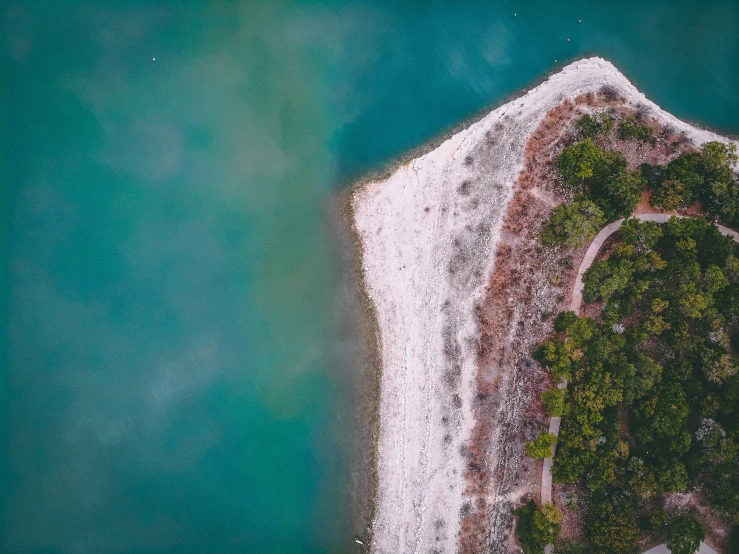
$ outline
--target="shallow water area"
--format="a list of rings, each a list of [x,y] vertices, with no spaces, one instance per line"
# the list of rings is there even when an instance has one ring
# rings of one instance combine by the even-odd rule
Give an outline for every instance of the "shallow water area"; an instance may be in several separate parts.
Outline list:
[[[366,522],[352,520],[350,508],[371,493],[366,477],[350,469],[363,450],[354,440],[363,380],[370,370],[350,305],[349,266],[334,194],[350,180],[376,169],[488,106],[516,94],[570,59],[593,53],[611,60],[650,99],[677,116],[739,134],[739,7],[733,2],[623,2],[616,8],[588,3],[474,2],[439,7],[423,2],[45,2],[4,4],[0,9],[3,102],[0,129],[5,280],[2,406],[2,550],[29,552],[360,552],[353,536],[365,533]]]

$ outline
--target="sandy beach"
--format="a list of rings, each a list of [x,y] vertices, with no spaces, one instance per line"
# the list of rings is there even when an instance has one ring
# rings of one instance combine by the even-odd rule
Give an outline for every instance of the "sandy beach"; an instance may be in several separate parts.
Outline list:
[[[536,473],[527,467],[517,443],[510,449],[509,434],[515,431],[525,434],[523,419],[532,399],[519,379],[527,364],[525,342],[514,345],[519,320],[536,320],[541,328],[543,308],[559,306],[559,290],[542,279],[532,309],[505,319],[508,329],[496,335],[505,347],[520,354],[502,356],[496,363],[481,354],[480,306],[484,304],[496,266],[496,254],[507,232],[503,225],[522,169],[527,142],[548,112],[567,100],[608,87],[634,107],[647,111],[650,117],[683,133],[696,145],[722,138],[682,122],[648,101],[610,62],[595,58],[574,62],[526,94],[498,108],[425,155],[401,165],[385,180],[367,183],[356,189],[351,200],[355,229],[361,243],[363,279],[377,322],[381,369],[376,501],[371,552],[386,554],[473,551],[506,552],[511,535],[511,508],[536,485]],[[475,443],[484,415],[487,430],[483,447]],[[481,374],[493,385],[482,391]]]

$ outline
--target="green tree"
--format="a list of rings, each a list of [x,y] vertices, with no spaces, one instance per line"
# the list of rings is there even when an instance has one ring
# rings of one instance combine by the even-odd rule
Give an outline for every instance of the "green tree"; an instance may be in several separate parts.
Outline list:
[[[550,523],[555,525],[560,524],[564,516],[564,514],[551,502],[547,502],[542,506],[541,511],[545,517]]]
[[[551,457],[551,448],[557,441],[557,436],[552,433],[544,432],[542,431],[534,441],[528,442],[525,446],[525,450],[528,455],[533,458],[542,459]]]
[[[572,311],[563,311],[558,314],[556,320],[555,318],[554,327],[557,332],[563,332],[567,331],[570,327],[578,321],[577,315]],[[737,269],[739,269],[739,260],[737,260]]]
[[[573,403],[583,407],[591,412],[600,412],[607,407],[612,407],[622,400],[622,393],[623,389],[620,382],[609,372],[604,370],[602,363],[594,364],[587,368],[588,376],[587,380],[581,379],[576,377],[574,386],[572,387],[571,396]]]
[[[541,346],[534,351],[533,356],[536,360],[548,369],[556,379],[560,381],[569,378],[573,368],[572,349],[572,345],[553,339],[548,339]]]
[[[730,180],[718,180],[710,182],[710,189],[705,196],[705,208],[708,215],[714,218],[718,218],[724,225],[736,226],[739,219],[739,182],[735,180]]]
[[[667,524],[666,533],[666,544],[672,554],[693,554],[699,550],[700,544],[705,538],[705,531],[702,524],[690,516],[684,515],[680,515],[669,520]]]
[[[701,348],[701,359],[704,372],[708,381],[721,385],[729,378],[736,374],[737,368],[733,356],[730,354],[716,349],[708,348]]]
[[[712,300],[711,295],[699,290],[695,282],[690,282],[679,285],[676,294],[677,303],[683,316],[687,318],[701,318],[706,310],[709,306]]]
[[[702,158],[699,153],[691,153],[682,155],[669,163],[661,176],[663,181],[673,181],[681,183],[684,187],[683,196],[688,202],[697,197],[704,183]]]
[[[641,201],[642,191],[647,187],[647,183],[638,170],[633,172],[621,171],[608,175],[597,181],[593,185],[591,194],[595,202],[603,211],[608,220],[614,220],[620,217],[629,217]]]
[[[624,401],[630,405],[648,394],[661,380],[663,368],[648,355],[639,349],[634,355],[630,362],[623,361],[619,367],[621,367],[624,384]]]
[[[625,442],[619,441],[615,448],[609,450],[599,449],[596,457],[591,469],[586,476],[586,485],[591,492],[603,492],[610,486],[616,485],[618,480],[621,476],[624,457],[628,456],[628,446]]]
[[[687,486],[688,476],[685,464],[672,458],[663,462],[655,469],[655,477],[663,492],[681,492],[685,490]]]
[[[675,381],[670,381],[662,384],[659,388],[658,399],[655,408],[654,414],[648,424],[655,436],[664,438],[675,437],[685,431],[690,410],[685,390],[679,382]]]
[[[598,554],[630,554],[636,549],[639,539],[639,530],[636,511],[630,503],[615,504],[606,498],[595,502],[588,512],[588,536],[594,551]]]
[[[609,261],[599,260],[595,261],[585,273],[583,277],[583,299],[589,303],[601,300],[607,301],[614,295],[623,290],[629,285],[634,273],[633,263],[626,258],[615,263],[610,263]]]
[[[736,147],[732,144],[726,144],[713,141],[704,144],[701,150],[701,165],[703,181],[703,185],[699,190],[699,195],[706,211],[710,217],[719,219],[728,224],[732,224],[739,213],[739,186],[735,181],[732,169],[737,160]]]
[[[739,482],[736,477],[736,473],[737,469],[735,463],[723,463],[712,467],[707,481],[704,488],[708,499],[711,505],[724,514],[728,514],[735,518],[739,512]]]
[[[714,294],[729,285],[729,281],[724,275],[721,269],[717,266],[712,264],[708,267],[704,273],[703,287],[709,294]]]
[[[626,171],[628,164],[624,154],[618,151],[611,150],[609,151],[603,151],[594,168],[594,182],[599,183],[613,178]]]
[[[734,524],[731,531],[729,549],[727,554],[739,554],[739,524]]]
[[[642,163],[639,168],[642,174],[645,178],[647,180],[648,188],[655,189],[660,185],[664,177],[665,167],[658,165],[654,165],[647,163]]]
[[[557,157],[557,164],[565,185],[571,188],[577,188],[587,179],[592,177],[597,166],[601,160],[603,151],[589,139],[587,139],[567,148]]]
[[[576,249],[591,241],[605,224],[605,219],[602,210],[592,202],[588,200],[564,204],[556,207],[551,214],[540,235],[541,242],[545,246],[565,245],[570,248]]]
[[[662,226],[652,221],[643,221],[633,218],[629,218],[624,221],[617,232],[620,240],[629,245],[634,246],[636,253],[648,252],[654,249],[658,244],[663,235]]]
[[[560,417],[564,414],[565,404],[565,389],[553,388],[544,392],[541,396],[542,405],[550,417]]]
[[[516,527],[516,534],[524,554],[542,554],[546,546],[554,542],[560,531],[560,526],[556,523],[551,522],[544,513],[538,509],[533,500],[514,511],[517,518]]]
[[[733,167],[738,161],[736,145],[730,143],[728,144],[715,141],[711,141],[704,144],[701,148],[701,153],[703,170],[708,178],[714,178],[718,175],[725,173],[724,169]]]
[[[663,508],[659,507],[655,507],[651,512],[649,518],[649,522],[653,528],[661,531],[667,524],[669,517]]]
[[[643,460],[634,457],[629,460],[627,468],[628,482],[628,486],[632,493],[642,499],[648,499],[660,492],[654,475],[651,469]]]
[[[668,211],[674,210],[678,208],[684,207],[691,203],[693,199],[692,192],[685,184],[680,181],[674,180],[665,180],[654,190],[650,198],[650,206]]]
[[[583,317],[577,319],[569,328],[567,333],[568,343],[572,348],[578,349],[583,347],[590,341],[603,335],[602,334],[599,324],[591,318],[587,317]]]

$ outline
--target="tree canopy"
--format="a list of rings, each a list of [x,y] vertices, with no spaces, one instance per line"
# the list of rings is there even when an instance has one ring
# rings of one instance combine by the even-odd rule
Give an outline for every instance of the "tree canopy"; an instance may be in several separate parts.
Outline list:
[[[530,457],[542,459],[551,457],[551,448],[557,441],[557,436],[551,433],[540,432],[536,439],[526,444],[525,447],[526,452]]]
[[[603,211],[591,201],[584,199],[581,201],[557,206],[553,211],[540,235],[541,242],[545,246],[565,245],[570,248],[577,249],[594,238],[606,222]]]
[[[517,519],[516,534],[524,554],[542,554],[546,546],[552,543],[559,533],[560,529],[559,523],[562,514],[553,506],[545,506],[542,510],[538,509],[535,502],[531,501],[515,511]]]
[[[666,538],[666,544],[672,554],[695,554],[700,547],[700,543],[705,539],[705,532],[702,524],[693,518],[687,515],[682,515],[673,518],[667,523]]]
[[[631,552],[639,536],[638,515],[645,502],[668,492],[684,491],[688,487],[701,487],[713,508],[734,518],[739,516],[739,382],[736,344],[739,328],[739,246],[704,219],[671,218],[665,225],[628,219],[616,233],[607,258],[595,261],[584,276],[583,300],[600,303],[600,316],[594,319],[563,311],[554,320],[555,332],[533,354],[559,381],[565,375],[569,380],[566,405],[557,388],[544,393],[542,403],[549,412],[563,413],[553,470],[554,480],[565,483],[580,482],[588,495],[585,525],[592,551],[602,553]],[[675,548],[691,548],[690,535],[678,535],[674,523]],[[685,519],[677,519],[687,529],[699,529]],[[528,454],[544,454],[544,438],[540,447]]]
[[[546,391],[541,395],[542,405],[550,417],[560,417],[564,414],[565,406],[565,389],[555,388]]]
[[[587,139],[567,148],[560,155],[557,159],[557,165],[562,175],[563,181],[565,185],[571,188],[578,188],[587,179],[592,178],[601,160],[603,152],[591,139]]]
[[[603,217],[608,221],[631,215],[640,201],[643,190],[651,190],[650,203],[653,207],[669,211],[686,207],[699,199],[709,219],[718,220],[727,225],[739,225],[739,182],[733,172],[737,157],[735,145],[713,141],[703,144],[701,151],[682,154],[664,167],[645,164],[635,171],[628,171],[625,156],[618,151],[601,149],[592,139],[603,130],[603,124],[597,117],[585,116],[578,121],[581,136],[588,137],[564,149],[556,161],[564,185],[569,189],[577,191],[579,195],[573,203],[558,207],[542,233],[542,241],[545,245],[566,244],[572,248],[577,248],[587,241],[593,224]],[[631,118],[623,122],[619,128],[619,136],[626,140],[635,139],[644,142],[653,142],[652,128]],[[594,212],[593,205],[600,209],[600,214]]]
[[[643,173],[648,175],[648,186],[654,190],[649,200],[653,207],[668,210],[672,210],[686,206],[699,199],[708,217],[730,226],[739,224],[739,186],[732,170],[737,161],[736,146],[714,141],[705,143],[699,152],[685,153],[669,163],[663,171],[645,163],[641,169]]]
[[[700,488],[712,509],[739,522],[739,299],[739,245],[719,232],[714,222],[739,227],[739,180],[732,170],[738,159],[735,146],[719,142],[706,142],[699,150],[680,155],[665,166],[644,164],[632,172],[623,154],[598,146],[613,144],[615,120],[603,114],[582,116],[577,122],[580,141],[564,149],[555,162],[571,201],[554,209],[539,235],[543,247],[580,248],[592,240],[606,222],[626,217],[601,259],[597,259],[583,275],[583,299],[598,317],[579,317],[573,312],[562,312],[553,320],[554,333],[535,348],[532,355],[550,374],[553,382],[568,380],[567,389],[551,388],[541,395],[542,408],[552,417],[562,417],[559,437],[542,431],[524,450],[534,458],[549,458],[553,444],[557,445],[552,471],[555,482],[576,483],[583,494],[585,543],[562,544],[561,552],[634,553],[640,539],[640,521],[660,533],[674,554],[693,554],[705,536],[703,526],[689,514],[668,514],[654,507],[664,494]],[[539,552],[555,538],[560,520],[554,506],[539,509],[532,503],[520,509],[518,535],[525,552]],[[662,225],[629,218],[647,189],[651,205],[666,210],[703,208],[704,218],[672,218]],[[657,139],[651,126],[631,117],[618,123],[618,139],[654,144]],[[537,520],[545,531],[535,531]]]

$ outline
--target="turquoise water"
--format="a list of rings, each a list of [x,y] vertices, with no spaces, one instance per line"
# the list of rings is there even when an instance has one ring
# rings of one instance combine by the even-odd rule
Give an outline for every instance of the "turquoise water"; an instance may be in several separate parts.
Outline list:
[[[334,293],[343,270],[333,254],[327,201],[349,179],[377,167],[481,109],[521,90],[564,60],[595,53],[611,59],[653,100],[676,115],[739,134],[739,5],[735,2],[619,2],[618,10],[588,2],[458,2],[452,7],[431,2],[303,3],[280,2],[12,2],[1,7],[3,219],[5,353],[2,425],[2,549],[17,552],[214,552],[296,553],[354,551],[349,478],[351,411],[357,363],[349,357],[352,341],[337,323],[342,305]]]

